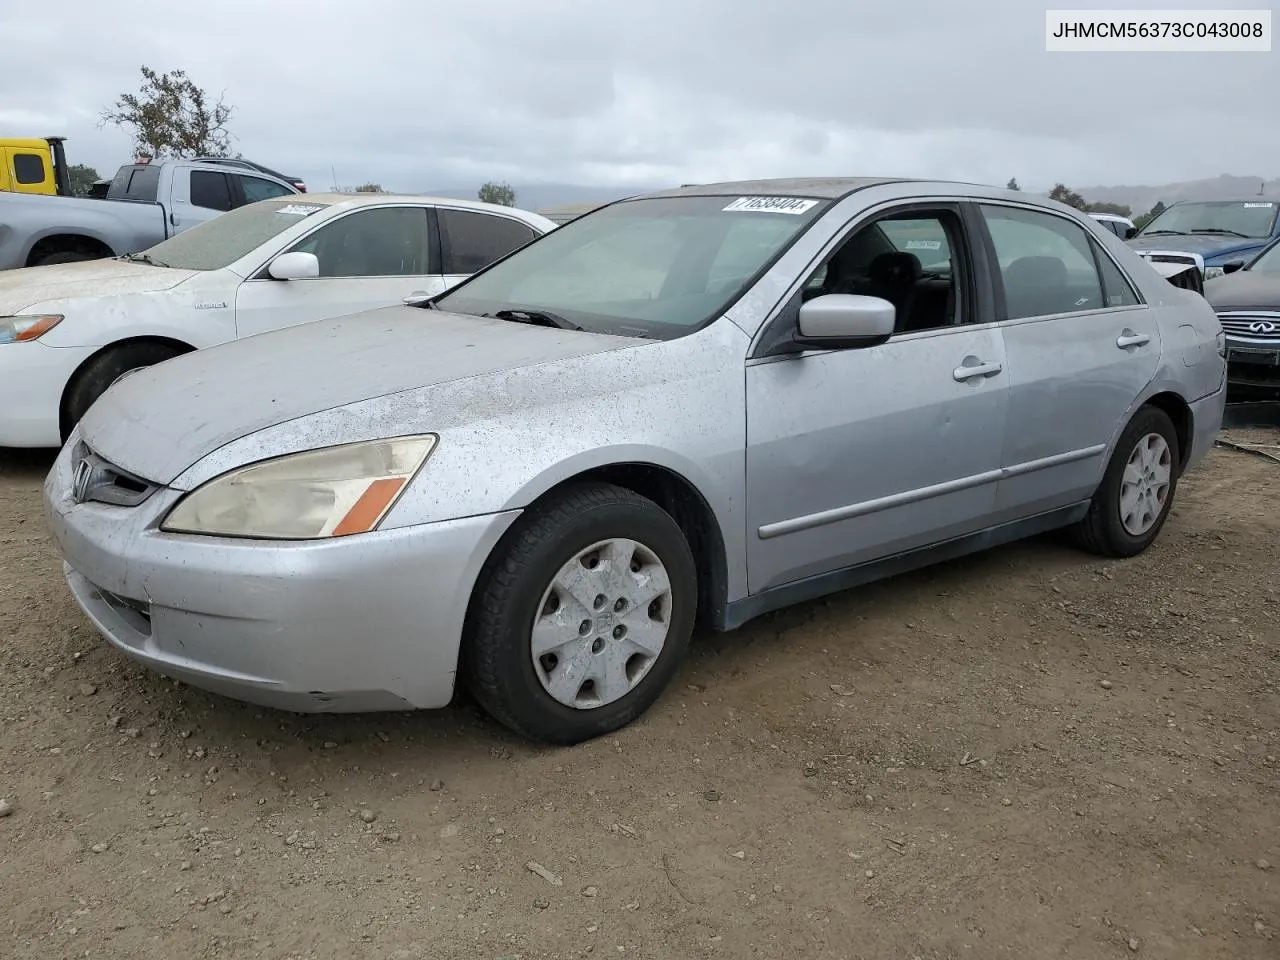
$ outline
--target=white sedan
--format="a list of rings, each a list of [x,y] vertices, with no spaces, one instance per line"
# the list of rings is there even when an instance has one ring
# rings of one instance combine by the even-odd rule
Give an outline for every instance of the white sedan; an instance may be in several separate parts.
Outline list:
[[[556,227],[550,219],[520,209],[469,201],[383,194],[309,194],[257,202],[224,214],[139,253],[117,258],[0,272],[0,447],[59,447],[94,401],[122,376],[183,353],[275,329],[432,296]]]

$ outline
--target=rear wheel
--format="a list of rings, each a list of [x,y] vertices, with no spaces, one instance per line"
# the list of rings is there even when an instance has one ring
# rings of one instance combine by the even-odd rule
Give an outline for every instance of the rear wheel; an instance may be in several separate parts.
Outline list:
[[[136,343],[110,348],[97,356],[76,374],[65,395],[61,423],[63,441],[97,399],[114,383],[139,369],[159,363],[178,355],[181,351],[170,346],[156,343]]]
[[[569,488],[527,511],[487,564],[470,611],[463,649],[463,672],[470,691],[493,717],[522,735],[556,745],[570,745],[614,731],[646,712],[669,683],[690,640],[697,601],[696,567],[688,543],[676,522],[656,504],[626,489],[603,483],[585,483]]]
[[[1086,517],[1071,529],[1074,541],[1084,549],[1107,557],[1121,558],[1133,556],[1145,550],[1158,536],[1171,509],[1177,485],[1180,450],[1176,429],[1166,412],[1154,407],[1144,407],[1137,412],[1121,435]]]

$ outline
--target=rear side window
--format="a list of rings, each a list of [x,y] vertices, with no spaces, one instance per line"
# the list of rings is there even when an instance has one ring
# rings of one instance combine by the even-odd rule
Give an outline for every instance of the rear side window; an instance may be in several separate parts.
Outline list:
[[[136,165],[120,168],[108,192],[108,197],[112,199],[125,199],[151,201],[157,200],[160,171],[159,166],[145,165]]]
[[[231,196],[226,174],[209,171],[193,170],[190,175],[190,202],[195,206],[224,212],[232,209]]]
[[[38,154],[28,153],[14,153],[13,158],[13,164],[15,181],[19,184],[34,184],[43,183],[46,178],[44,159]]]
[[[482,213],[440,208],[438,214],[443,260],[443,274],[468,275],[478,271],[534,239],[539,234],[530,227],[511,218]]]
[[[232,174],[238,182],[244,197],[245,204],[294,194],[293,192],[282,185],[266,179],[250,175]]]
[[[982,205],[981,209],[996,252],[1010,320],[1100,309],[1104,306],[1101,281],[1090,238],[1084,228],[1061,216],[1018,208]]]

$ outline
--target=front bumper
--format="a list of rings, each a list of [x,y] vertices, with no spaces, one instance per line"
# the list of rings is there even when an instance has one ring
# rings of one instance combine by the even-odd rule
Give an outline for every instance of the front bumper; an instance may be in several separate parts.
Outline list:
[[[83,361],[93,353],[96,347],[50,347],[39,341],[0,344],[0,447],[55,448],[61,446],[60,409],[63,392],[72,375]]]
[[[46,519],[63,557],[67,582],[78,604],[107,640],[125,655],[167,676],[238,700],[299,712],[354,712],[443,707],[452,699],[464,619],[471,592],[483,562],[518,511],[313,542],[258,542],[160,533],[157,524],[181,493],[161,488],[137,508],[74,502],[71,496],[71,445],[57,459],[44,487]]]
[[[1228,383],[1233,386],[1268,388],[1280,390],[1280,343],[1263,343],[1240,341],[1227,336],[1228,359]]]

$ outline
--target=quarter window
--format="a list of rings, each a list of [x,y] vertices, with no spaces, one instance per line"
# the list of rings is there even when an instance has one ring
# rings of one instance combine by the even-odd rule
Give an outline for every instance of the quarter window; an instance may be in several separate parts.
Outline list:
[[[982,205],[980,209],[988,227],[996,253],[1010,319],[1074,313],[1099,309],[1104,306],[1102,286],[1089,237],[1084,228],[1063,217],[1019,208]]]
[[[478,271],[534,239],[539,234],[530,227],[512,218],[475,212],[441,208],[437,210],[443,258],[443,273],[450,275],[468,275]]]
[[[14,153],[13,158],[14,177],[18,184],[34,184],[43,183],[46,178],[44,161],[40,155],[28,153]]]
[[[293,252],[315,253],[319,261],[319,277],[421,276],[432,272],[429,268],[426,209],[417,207],[390,207],[354,212],[324,226],[292,248]]]
[[[232,207],[230,190],[226,174],[200,170],[193,170],[190,174],[190,202],[195,206],[224,212],[229,211]]]
[[[1135,290],[1126,277],[1102,248],[1094,243],[1094,251],[1101,276],[1106,305],[1110,307],[1132,306],[1141,303]]]

